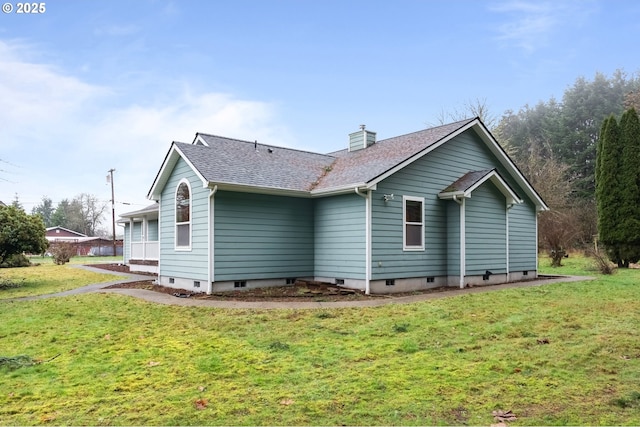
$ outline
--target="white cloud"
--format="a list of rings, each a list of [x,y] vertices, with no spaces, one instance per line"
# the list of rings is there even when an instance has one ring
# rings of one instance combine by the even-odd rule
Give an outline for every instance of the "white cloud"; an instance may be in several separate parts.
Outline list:
[[[191,142],[198,131],[286,146],[292,145],[286,128],[278,123],[274,105],[258,101],[240,99],[230,94],[204,92],[199,93],[184,85],[175,90],[176,82],[163,82],[164,101],[133,100],[116,90],[91,84],[47,64],[25,60],[25,47],[0,40],[0,126],[3,130],[0,159],[17,166],[4,174],[0,172],[0,188],[0,201],[12,200],[16,192],[28,211],[46,195],[56,203],[65,198],[69,199],[83,192],[95,195],[103,201],[110,201],[111,191],[104,178],[110,168],[115,168],[116,201],[135,203],[131,206],[117,205],[117,214],[137,209],[149,202],[145,198],[172,140]]]
[[[574,0],[556,1],[509,0],[492,5],[489,10],[507,16],[507,21],[496,27],[498,34],[497,39],[509,45],[518,47],[527,52],[532,52],[548,45],[553,37],[554,32],[564,26],[572,27],[580,24],[584,16],[590,13],[591,2]]]

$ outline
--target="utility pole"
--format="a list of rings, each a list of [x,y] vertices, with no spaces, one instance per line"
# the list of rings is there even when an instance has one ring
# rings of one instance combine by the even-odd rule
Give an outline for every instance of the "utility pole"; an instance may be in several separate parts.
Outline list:
[[[113,172],[116,170],[112,168],[108,171],[110,175],[108,177],[111,184],[111,198],[112,216],[113,244],[113,254],[114,258],[117,254],[116,245],[116,239],[115,216],[115,206],[114,189]]]

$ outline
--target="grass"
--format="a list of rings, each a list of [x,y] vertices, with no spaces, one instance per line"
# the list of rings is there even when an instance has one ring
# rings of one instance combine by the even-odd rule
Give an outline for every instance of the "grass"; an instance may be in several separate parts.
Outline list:
[[[122,263],[123,261],[122,256],[75,256],[70,259],[69,264],[74,265],[78,265],[106,263]],[[34,264],[49,265],[54,265],[53,257],[49,256],[41,256],[29,256],[30,261]]]
[[[8,289],[0,289],[0,300],[5,299],[29,296],[41,295],[59,292],[77,288],[87,284],[104,282],[117,280],[118,276],[110,274],[95,273],[73,267],[69,265],[55,265],[51,263],[29,267],[17,268],[6,268],[0,269],[0,283],[5,281],[20,285],[17,287],[12,287]]]
[[[492,410],[511,410],[519,418],[510,425],[640,425],[640,280],[639,270],[619,271],[611,276],[597,276],[597,280],[465,295],[406,305],[389,305],[375,308],[271,311],[160,306],[113,294],[90,294],[25,302],[0,303],[0,357],[25,355],[44,362],[17,368],[0,367],[0,424],[39,425],[432,425],[493,424]],[[593,276],[584,259],[568,258],[564,267],[551,272],[580,271]]]

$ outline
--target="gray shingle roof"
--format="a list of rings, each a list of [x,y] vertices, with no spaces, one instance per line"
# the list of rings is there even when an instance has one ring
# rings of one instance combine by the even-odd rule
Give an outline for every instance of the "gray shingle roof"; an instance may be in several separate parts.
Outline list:
[[[454,192],[464,192],[473,186],[481,180],[487,175],[496,169],[487,169],[489,170],[472,171],[467,173],[444,189],[441,193]]]
[[[207,145],[180,143],[173,143],[208,182],[300,191],[323,190],[334,188],[367,183],[426,149],[475,119],[469,119],[408,134],[380,141],[365,149],[351,152],[344,150],[328,154],[314,153],[205,134],[197,134]]]
[[[344,150],[331,154],[338,157],[330,172],[324,177],[316,188],[319,190],[351,184],[368,183],[398,165],[423,151],[475,119],[469,119],[412,133],[383,140],[365,149],[351,152]]]
[[[332,156],[273,146],[258,144],[252,142],[204,134],[198,134],[209,146],[181,143],[175,143],[177,148],[183,153],[198,171],[207,181],[217,183],[226,183],[260,187],[302,191],[309,191],[314,184],[326,171],[336,159]]]

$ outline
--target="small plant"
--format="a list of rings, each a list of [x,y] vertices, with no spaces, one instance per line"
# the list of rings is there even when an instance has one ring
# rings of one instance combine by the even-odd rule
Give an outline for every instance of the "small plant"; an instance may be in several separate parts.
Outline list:
[[[602,252],[591,249],[591,250],[587,251],[587,255],[592,258],[595,262],[597,270],[601,273],[607,275],[612,275],[615,271],[615,267],[609,260],[606,255]]]
[[[54,244],[52,244],[48,251],[53,255],[53,259],[56,265],[61,265],[65,264],[69,262],[70,258],[76,255],[76,249],[75,245],[71,242],[57,242]]]
[[[612,404],[621,408],[625,408],[636,407],[640,406],[640,392],[633,391],[627,397],[623,397],[612,400]]]
[[[409,325],[407,324],[394,324],[393,327],[393,331],[396,333],[403,333],[408,332],[408,329]]]
[[[24,282],[24,279],[21,280],[21,282],[17,282],[9,279],[4,278],[0,278],[0,290],[6,289],[17,288],[23,286]]]
[[[39,362],[27,355],[20,355],[16,356],[0,356],[0,367],[6,367],[10,370],[17,369],[21,367],[32,366]]]
[[[281,341],[276,341],[269,344],[269,349],[275,351],[282,351],[289,350],[290,347],[289,344],[280,342]]]
[[[331,313],[327,311],[323,311],[316,314],[316,317],[320,319],[334,318],[336,316]]]

